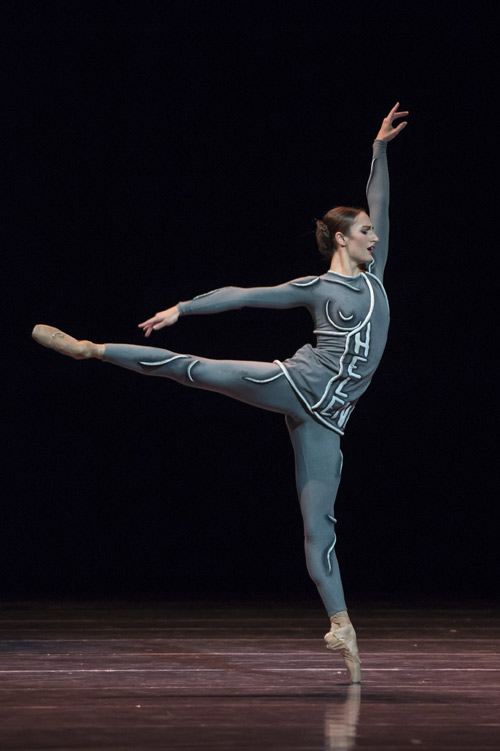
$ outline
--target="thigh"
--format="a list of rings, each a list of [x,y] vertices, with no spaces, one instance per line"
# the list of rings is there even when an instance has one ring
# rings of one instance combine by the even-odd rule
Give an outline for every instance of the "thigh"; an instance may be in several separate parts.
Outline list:
[[[143,346],[119,344],[106,344],[104,361],[147,375],[168,378],[184,385],[196,388],[213,391],[261,408],[293,416],[298,420],[305,417],[307,413],[279,366],[275,363],[211,359],[189,354],[180,354],[169,350]]]
[[[287,423],[295,456],[296,475],[297,487],[302,514],[306,525],[314,525],[319,521],[326,522],[329,516],[333,517],[334,504],[341,476],[342,464],[342,453],[340,447],[340,435],[316,422],[313,417],[307,415],[304,420],[296,420],[291,417],[287,417]]]
[[[214,360],[199,357],[190,371],[192,386],[221,393],[235,399],[267,410],[289,415],[299,422],[307,417],[307,413],[279,366],[274,363],[248,361]]]

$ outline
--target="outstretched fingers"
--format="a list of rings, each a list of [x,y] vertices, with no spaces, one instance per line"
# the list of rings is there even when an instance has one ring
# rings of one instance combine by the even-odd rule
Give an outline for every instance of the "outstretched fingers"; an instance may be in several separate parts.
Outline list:
[[[400,133],[407,125],[408,123],[405,121],[393,128],[393,137],[394,137]]]
[[[393,125],[394,121],[403,117],[405,117],[410,113],[407,111],[399,111],[398,108],[401,103],[397,102],[396,103],[384,119],[381,127],[377,136],[377,140],[389,141],[396,137],[406,126],[407,122],[405,121],[395,126]]]
[[[158,313],[154,316],[137,325],[144,331],[146,337],[149,337],[152,332],[160,329],[166,326],[170,326],[176,323],[179,317],[179,311],[176,305],[173,307]]]
[[[156,314],[156,315],[145,321],[139,324],[138,323],[138,327],[144,331],[145,337],[149,337],[154,330],[162,323],[162,318],[160,314]]]
[[[147,328],[161,321],[161,317],[160,314],[156,314],[156,315],[139,324],[138,325],[139,328]]]
[[[398,111],[398,108],[400,104],[398,101],[390,111],[387,117],[391,123],[394,119],[398,118],[403,117],[409,114],[409,112],[407,111]]]

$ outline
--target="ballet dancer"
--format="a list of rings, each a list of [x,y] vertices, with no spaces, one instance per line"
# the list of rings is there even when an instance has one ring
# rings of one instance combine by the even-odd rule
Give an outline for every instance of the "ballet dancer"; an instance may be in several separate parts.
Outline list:
[[[394,123],[409,114],[396,103],[382,123],[373,146],[373,156],[367,190],[369,214],[362,208],[338,207],[330,210],[316,224],[316,237],[319,249],[329,263],[329,269],[322,276],[307,276],[273,287],[246,288],[227,287],[212,291],[164,310],[138,325],[147,337],[187,315],[218,313],[244,307],[291,308],[304,305],[311,313],[315,324],[316,346],[306,344],[287,360],[268,363],[209,359],[152,347],[123,344],[97,344],[87,340],[79,341],[52,326],[36,325],[32,335],[40,344],[77,359],[96,358],[142,374],[165,377],[191,387],[217,392],[264,409],[284,414],[295,455],[297,488],[304,525],[306,560],[309,574],[316,585],[330,620],[330,630],[324,637],[327,648],[339,652],[345,660],[352,684],[360,682],[360,663],[355,631],[347,611],[335,549],[336,544],[334,505],[342,469],[340,442],[348,419],[358,400],[367,388],[382,356],[389,326],[389,307],[383,284],[383,274],[388,252],[389,220],[389,179],[386,154],[387,144],[405,128],[407,122]]]

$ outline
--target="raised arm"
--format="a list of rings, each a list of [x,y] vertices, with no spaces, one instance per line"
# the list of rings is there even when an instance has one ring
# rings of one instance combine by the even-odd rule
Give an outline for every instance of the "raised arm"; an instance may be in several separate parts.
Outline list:
[[[408,111],[398,111],[399,101],[384,119],[373,146],[373,155],[370,174],[367,186],[367,198],[371,222],[379,239],[376,245],[372,262],[367,270],[373,273],[382,281],[388,254],[389,232],[389,176],[386,151],[388,142],[397,136],[407,125],[405,121],[396,126],[393,125],[394,121],[407,115]]]
[[[218,313],[245,307],[268,308],[291,308],[303,305],[308,306],[311,295],[310,289],[317,281],[317,277],[306,277],[272,287],[259,287],[251,288],[227,287],[219,289],[197,296],[193,300],[179,303],[175,306],[159,313],[139,325],[147,337],[154,331],[173,324],[177,322],[179,316],[189,315]]]

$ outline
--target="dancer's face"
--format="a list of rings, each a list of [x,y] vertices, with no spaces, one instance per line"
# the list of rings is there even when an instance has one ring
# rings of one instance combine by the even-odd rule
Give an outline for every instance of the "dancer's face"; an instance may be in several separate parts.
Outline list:
[[[360,212],[356,217],[346,238],[347,242],[345,247],[350,258],[357,266],[371,262],[374,248],[376,243],[379,239],[375,232],[368,215],[364,212]]]

